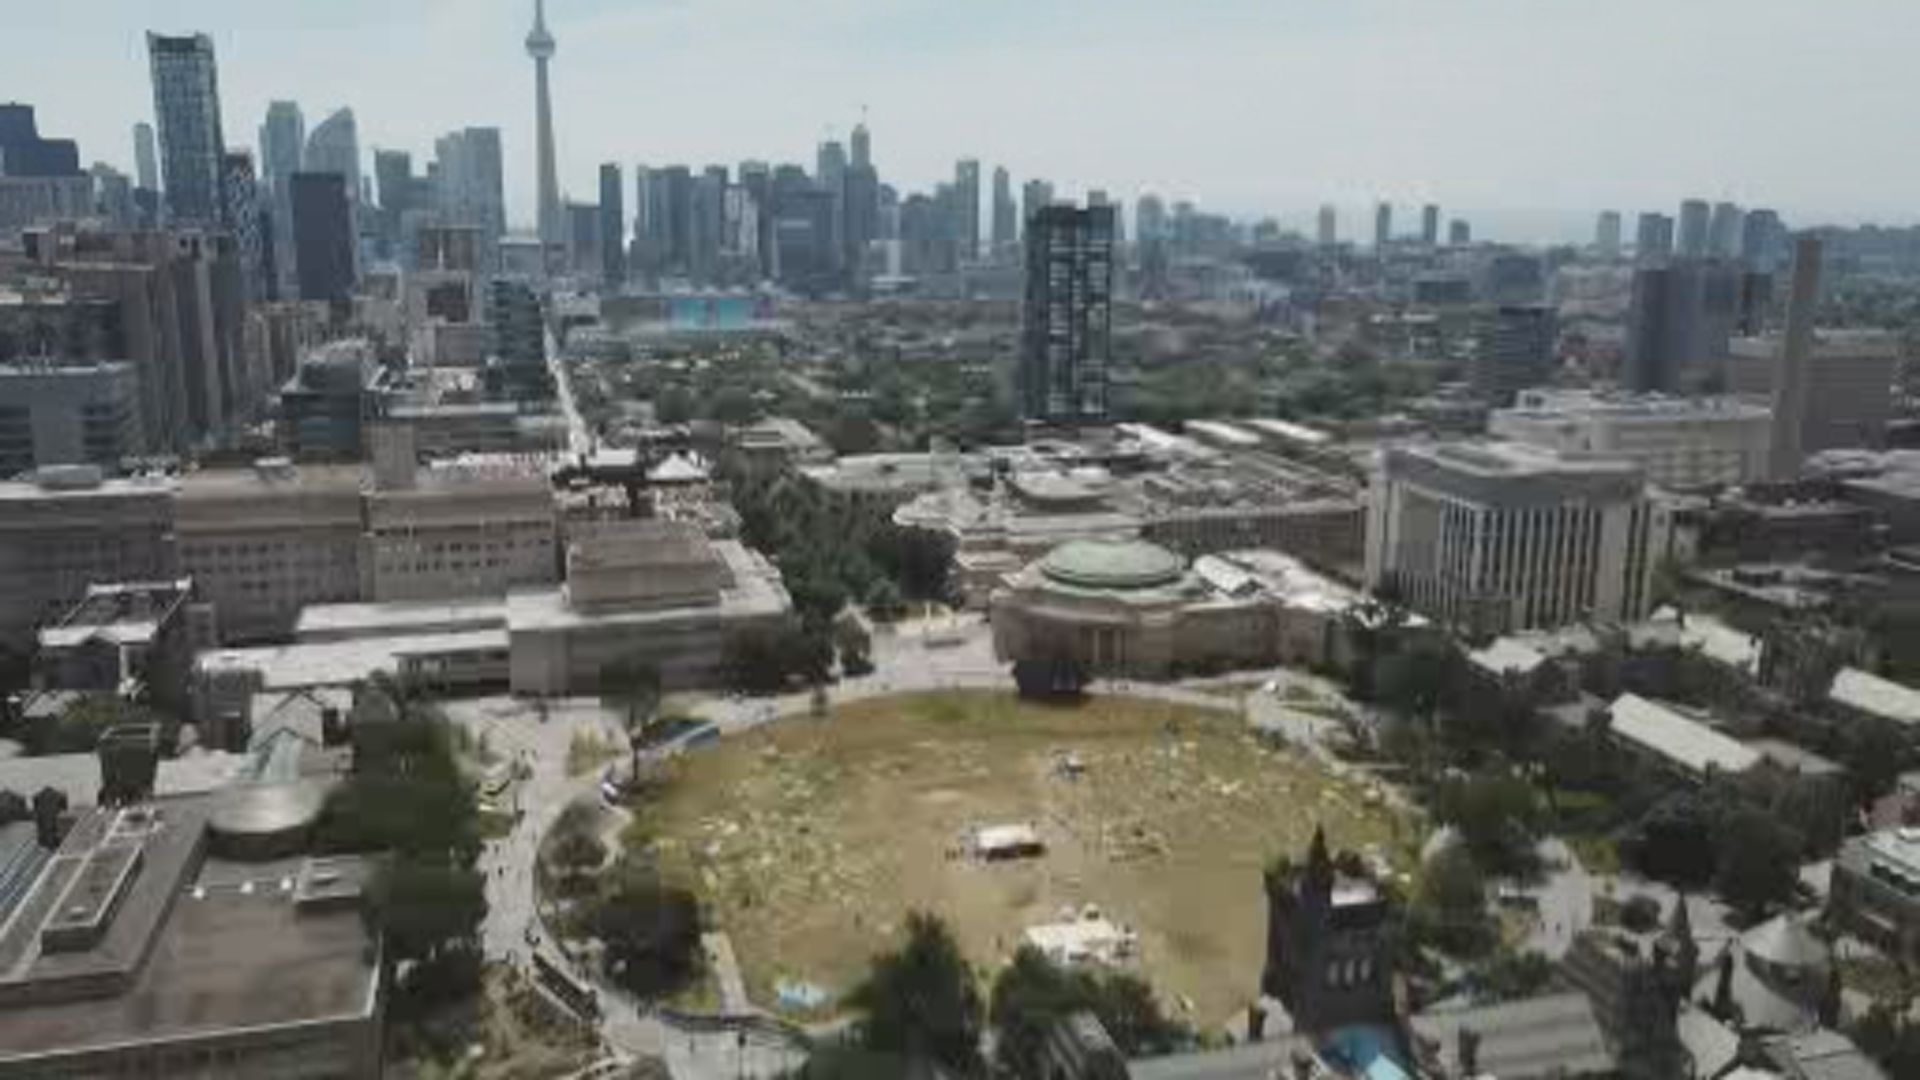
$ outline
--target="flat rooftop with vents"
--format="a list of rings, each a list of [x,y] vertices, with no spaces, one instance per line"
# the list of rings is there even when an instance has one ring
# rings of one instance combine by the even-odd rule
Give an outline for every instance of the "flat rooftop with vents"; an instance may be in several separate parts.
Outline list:
[[[357,909],[367,865],[355,858],[250,864],[208,858],[206,840],[215,800],[189,796],[84,812],[52,855],[34,857],[35,836],[0,836],[0,1060],[0,1077],[97,1074],[157,1076],[198,1075],[220,1062],[239,1075],[373,1076],[378,1068],[380,986],[378,952]]]

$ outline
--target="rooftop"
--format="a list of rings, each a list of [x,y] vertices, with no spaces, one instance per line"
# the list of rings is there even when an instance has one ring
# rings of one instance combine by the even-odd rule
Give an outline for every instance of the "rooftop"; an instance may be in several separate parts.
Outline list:
[[[1178,581],[1185,571],[1185,562],[1179,555],[1153,544],[1135,540],[1074,540],[1057,547],[1041,561],[1041,571],[1048,578],[1061,584],[1088,589],[1126,591],[1164,586]]]
[[[1920,724],[1920,691],[1855,668],[1845,668],[1836,675],[1828,693],[1830,701],[1906,726]]]
[[[504,652],[508,647],[506,630],[498,628],[454,633],[403,635],[362,639],[205,651],[196,658],[196,668],[203,673],[259,671],[265,690],[349,685],[377,673],[397,674],[405,657],[489,651]]]
[[[1591,1003],[1583,992],[1567,992],[1454,1012],[1428,1012],[1413,1016],[1409,1022],[1417,1039],[1434,1047],[1435,1056],[1457,1070],[1458,1033],[1463,1027],[1480,1035],[1478,1066],[1481,1072],[1505,1080],[1611,1074],[1616,1064],[1606,1045]]]
[[[94,984],[62,1001],[14,1005],[0,1012],[0,1062],[30,1060],[39,1054],[66,1053],[125,1042],[199,1036],[229,1030],[365,1016],[376,1004],[377,964],[358,911],[296,909],[293,877],[279,867],[197,862],[200,820],[190,801],[167,800],[154,805],[173,822],[147,842],[147,856],[100,949],[29,960],[25,976],[33,980],[78,974],[132,960],[135,949],[145,961],[128,967],[121,982]],[[175,886],[198,869],[195,886],[176,895]],[[42,876],[41,890],[57,883],[51,871]],[[10,967],[16,979],[22,975],[18,960]]]
[[[1695,775],[1704,775],[1711,769],[1726,773],[1743,773],[1759,762],[1760,753],[1668,706],[1628,693],[1621,696],[1610,705],[1611,731],[1617,736],[1643,748]]]
[[[186,600],[192,589],[191,579],[171,581],[88,586],[86,595],[58,624],[43,628],[38,635],[41,648],[72,648],[92,639],[101,639],[116,645],[149,643]]]

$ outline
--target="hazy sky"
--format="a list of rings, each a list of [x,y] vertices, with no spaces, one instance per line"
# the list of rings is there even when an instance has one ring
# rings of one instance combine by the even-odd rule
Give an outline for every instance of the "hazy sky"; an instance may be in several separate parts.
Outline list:
[[[1919,0],[549,0],[562,187],[583,201],[597,198],[597,163],[735,163],[747,157],[812,164],[816,142],[846,136],[865,108],[882,177],[902,188],[928,187],[964,155],[1053,180],[1066,193],[1102,186],[1129,200],[1145,189],[1244,216],[1271,214],[1304,229],[1320,201],[1339,202],[1347,235],[1362,231],[1362,208],[1377,197],[1397,202],[1404,232],[1428,199],[1474,220],[1481,235],[1519,239],[1585,233],[1596,209],[1668,209],[1686,194],[1779,207],[1790,219],[1912,221],[1920,159],[1914,108],[1920,101]],[[364,147],[413,149],[418,169],[436,134],[470,124],[504,128],[511,215],[532,217],[532,66],[522,49],[533,0],[0,0],[0,23],[12,31],[0,74],[0,96],[37,104],[45,132],[79,138],[83,160],[105,159],[131,171],[131,124],[152,114],[143,32],[206,30],[217,42],[227,141],[252,147],[269,99],[299,100],[311,125],[340,104],[355,108]]]

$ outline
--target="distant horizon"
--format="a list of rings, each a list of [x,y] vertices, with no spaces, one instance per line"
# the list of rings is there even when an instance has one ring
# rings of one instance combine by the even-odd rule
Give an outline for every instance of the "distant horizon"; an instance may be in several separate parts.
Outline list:
[[[1696,198],[1774,208],[1790,226],[1878,224],[1896,228],[1920,222],[1911,194],[1920,152],[1902,137],[1920,74],[1900,50],[1920,35],[1920,5],[1864,0],[1817,5],[1699,0],[1678,10],[1647,0],[1618,0],[1601,12],[1568,0],[1487,0],[1440,11],[1390,0],[1357,0],[1334,9],[1300,0],[1103,0],[977,0],[963,11],[921,0],[548,0],[561,185],[577,202],[597,201],[599,164],[620,164],[630,203],[633,165],[794,162],[811,170],[822,138],[845,138],[866,113],[882,178],[905,193],[931,190],[964,157],[982,162],[984,204],[993,166],[1006,164],[1017,186],[1037,175],[1071,198],[1100,187],[1131,206],[1145,190],[1249,223],[1268,217],[1311,236],[1322,203],[1339,206],[1342,239],[1370,243],[1374,202],[1393,202],[1397,237],[1414,231],[1423,202],[1471,222],[1475,239],[1532,244],[1590,241],[1598,212],[1617,209],[1630,242],[1635,215]],[[268,101],[298,101],[310,127],[338,106],[354,109],[365,172],[375,148],[409,150],[422,173],[437,135],[471,125],[502,129],[510,223],[521,229],[533,222],[532,64],[523,51],[533,0],[419,0],[411,5],[283,0],[104,0],[34,13],[35,47],[12,56],[0,96],[35,105],[44,134],[78,140],[84,165],[101,160],[132,174],[132,125],[153,117],[144,34],[206,32],[216,42],[226,143],[255,150]]]

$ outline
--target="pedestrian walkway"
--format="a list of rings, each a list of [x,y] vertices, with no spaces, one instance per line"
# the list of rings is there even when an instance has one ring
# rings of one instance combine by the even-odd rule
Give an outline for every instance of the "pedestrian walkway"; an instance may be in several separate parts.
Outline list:
[[[702,943],[720,990],[723,1014],[733,1016],[745,1015],[753,1011],[739,965],[729,937],[725,932],[713,932],[702,935]]]

